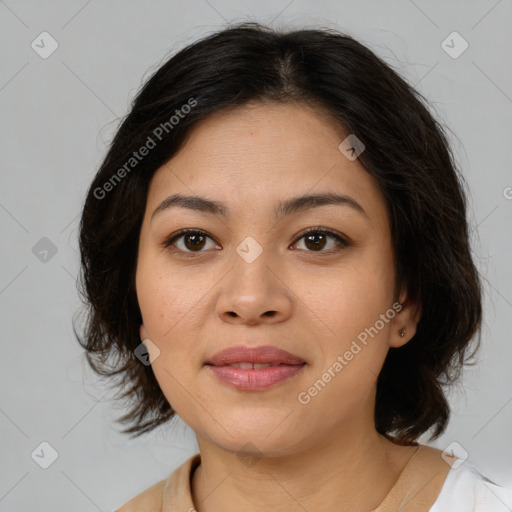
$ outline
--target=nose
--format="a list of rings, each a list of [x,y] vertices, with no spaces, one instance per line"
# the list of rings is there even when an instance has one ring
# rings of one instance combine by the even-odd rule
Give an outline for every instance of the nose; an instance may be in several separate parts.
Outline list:
[[[232,269],[221,282],[217,304],[217,312],[223,321],[236,324],[255,325],[261,323],[279,323],[289,318],[293,307],[293,294],[286,280],[286,274],[282,264],[271,259],[270,250],[264,250],[255,260],[249,263],[237,255],[234,260]]]

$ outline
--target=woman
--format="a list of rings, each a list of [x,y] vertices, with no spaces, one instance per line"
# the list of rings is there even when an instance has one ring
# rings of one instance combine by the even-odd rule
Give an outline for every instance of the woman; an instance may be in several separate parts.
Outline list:
[[[427,430],[433,440],[445,430],[450,412],[443,388],[458,378],[482,319],[481,283],[470,253],[464,187],[442,129],[423,104],[421,96],[373,53],[349,36],[326,30],[308,30],[280,33],[250,22],[211,35],[179,52],[157,71],[138,94],[90,188],[82,213],[80,238],[83,295],[90,306],[87,329],[81,340],[93,369],[103,376],[117,376],[132,409],[120,421],[132,424],[123,432],[141,436],[178,414],[195,432],[200,451],[171,474],[124,505],[118,511],[255,511],[259,510],[360,511],[423,511],[508,510],[467,461],[416,441]]]

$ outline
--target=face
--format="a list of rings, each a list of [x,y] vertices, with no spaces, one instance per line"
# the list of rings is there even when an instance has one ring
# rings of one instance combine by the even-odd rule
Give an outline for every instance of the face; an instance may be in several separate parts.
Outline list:
[[[413,336],[415,327],[404,290],[395,296],[395,272],[389,220],[384,198],[370,174],[355,160],[350,160],[337,148],[347,136],[320,111],[301,105],[258,103],[217,114],[197,125],[179,152],[156,172],[150,185],[140,237],[136,279],[137,294],[143,320],[140,334],[150,350],[153,371],[166,398],[181,418],[195,431],[199,441],[235,452],[249,442],[270,456],[298,450],[354,429],[372,429],[376,380],[390,346],[398,347]],[[246,375],[263,370],[213,370],[206,362],[221,350],[236,346],[253,347],[272,346],[295,355],[302,364],[251,378]],[[223,212],[177,205],[161,205],[170,195],[197,196],[221,204]],[[303,201],[279,210],[279,206],[302,195],[343,195],[341,202]],[[219,378],[220,373],[253,383],[268,384],[252,387]],[[407,337],[397,334],[401,327],[407,327]]]

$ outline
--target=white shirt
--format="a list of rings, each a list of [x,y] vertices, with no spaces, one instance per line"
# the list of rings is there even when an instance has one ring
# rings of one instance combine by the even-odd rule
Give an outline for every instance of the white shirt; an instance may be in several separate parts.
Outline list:
[[[440,494],[428,512],[512,512],[512,488],[505,488],[490,480],[479,472],[472,464],[465,461],[460,465],[450,468]]]

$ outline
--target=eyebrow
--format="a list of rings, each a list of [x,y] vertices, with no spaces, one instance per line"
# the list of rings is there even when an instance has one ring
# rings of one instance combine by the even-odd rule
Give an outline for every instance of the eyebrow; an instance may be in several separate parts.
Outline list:
[[[358,212],[368,218],[367,214],[363,207],[350,196],[333,193],[315,194],[298,196],[278,203],[274,210],[275,217],[279,220],[292,214],[309,209],[326,205],[340,205],[350,207]],[[151,217],[151,221],[159,214],[171,208],[176,207],[186,208],[215,215],[219,215],[225,218],[229,217],[229,209],[223,203],[198,196],[186,196],[179,194],[173,194],[160,203],[158,207],[154,210]]]

